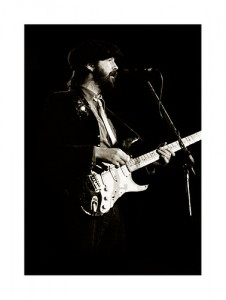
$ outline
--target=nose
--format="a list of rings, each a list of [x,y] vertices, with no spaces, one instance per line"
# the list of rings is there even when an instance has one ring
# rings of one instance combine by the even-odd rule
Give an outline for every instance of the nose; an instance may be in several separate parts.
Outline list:
[[[118,66],[114,63],[114,65],[112,67],[114,71],[117,71],[118,70]]]
[[[118,67],[116,63],[115,64],[115,60],[112,60],[112,67],[114,71],[118,70]]]

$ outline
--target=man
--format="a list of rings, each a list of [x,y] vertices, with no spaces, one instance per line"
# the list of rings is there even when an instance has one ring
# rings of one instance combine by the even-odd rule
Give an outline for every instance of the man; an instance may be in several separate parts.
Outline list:
[[[127,164],[130,159],[127,146],[137,138],[132,131],[118,121],[111,113],[106,114],[104,94],[113,90],[117,76],[118,67],[115,60],[122,55],[118,47],[103,41],[91,40],[83,43],[69,52],[68,60],[73,73],[68,85],[68,91],[55,93],[49,98],[43,118],[43,128],[41,136],[41,164],[43,173],[55,196],[49,195],[54,199],[48,199],[50,209],[52,229],[49,234],[53,243],[51,257],[46,261],[51,273],[62,274],[118,274],[127,272],[126,255],[126,236],[124,222],[117,202],[105,213],[97,215],[98,197],[91,195],[88,205],[84,206],[82,200],[87,197],[86,192],[86,184],[87,176],[100,165],[104,163],[110,164],[118,168]],[[164,164],[168,163],[173,153],[169,150],[160,148],[158,152]]]

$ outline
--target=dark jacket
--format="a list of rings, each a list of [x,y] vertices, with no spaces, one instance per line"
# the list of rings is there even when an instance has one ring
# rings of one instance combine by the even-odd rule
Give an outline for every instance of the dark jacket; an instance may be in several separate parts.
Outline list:
[[[76,190],[81,187],[81,182],[94,166],[93,163],[93,146],[100,146],[100,135],[98,123],[86,100],[82,96],[79,91],[54,92],[48,99],[43,115],[42,122],[42,126],[40,138],[40,161],[42,172],[47,180],[53,185],[58,188],[62,188],[68,191]],[[116,129],[118,141],[117,147],[125,149],[123,145],[126,138],[134,138],[133,134],[112,115],[108,114]]]
[[[43,203],[43,210],[45,210],[46,220],[44,225],[46,238],[46,247],[51,255],[51,260],[47,262],[51,271],[57,266],[58,269],[54,272],[65,274],[69,272],[90,274],[98,271],[92,266],[99,260],[95,260],[92,264],[89,257],[96,253],[102,257],[107,256],[111,257],[112,266],[116,266],[114,261],[121,257],[125,247],[125,237],[123,220],[119,211],[117,203],[109,212],[100,217],[92,217],[84,213],[81,208],[79,197],[86,176],[94,166],[93,155],[93,147],[100,145],[100,135],[98,123],[87,102],[78,91],[55,92],[48,98],[43,115],[40,137],[40,167],[42,176],[47,184],[48,188],[45,192]],[[118,143],[117,147],[122,147],[124,138],[133,134],[112,116],[109,116],[117,132]],[[103,262],[103,268],[107,264]],[[46,265],[42,267],[46,271]],[[113,253],[115,258],[112,261]],[[59,267],[60,260],[61,267]]]

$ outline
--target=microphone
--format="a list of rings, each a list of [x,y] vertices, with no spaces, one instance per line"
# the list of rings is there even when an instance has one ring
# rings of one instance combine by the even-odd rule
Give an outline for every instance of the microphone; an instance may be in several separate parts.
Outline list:
[[[122,72],[126,74],[147,74],[153,71],[155,69],[153,68],[133,68],[129,69],[125,68],[120,70],[122,71]]]

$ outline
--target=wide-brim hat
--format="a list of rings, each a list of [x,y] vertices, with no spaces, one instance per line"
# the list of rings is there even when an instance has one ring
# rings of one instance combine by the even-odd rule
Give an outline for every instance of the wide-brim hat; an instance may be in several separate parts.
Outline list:
[[[100,60],[104,60],[113,57],[116,59],[122,58],[122,54],[120,50],[116,45],[109,42],[97,40],[88,40],[83,42],[76,47],[71,50],[68,55],[68,62],[71,68],[74,69],[80,66],[83,66],[89,63],[94,63]]]

